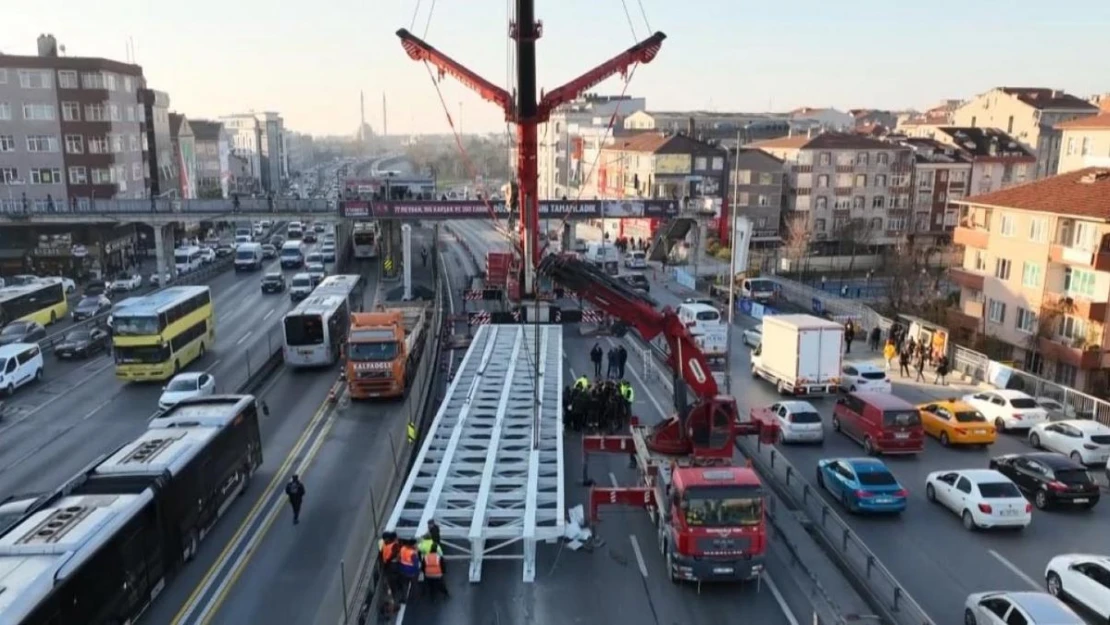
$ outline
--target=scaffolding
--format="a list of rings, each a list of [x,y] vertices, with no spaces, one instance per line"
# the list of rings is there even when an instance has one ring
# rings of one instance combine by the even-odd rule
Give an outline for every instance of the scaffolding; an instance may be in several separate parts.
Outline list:
[[[485,559],[523,559],[523,581],[533,582],[536,575],[536,541],[557,539],[564,533],[563,426],[562,422],[563,354],[561,325],[488,325],[479,327],[435,417],[386,527],[402,537],[423,537],[430,519],[438,523],[448,558],[470,558],[470,582],[480,582]]]

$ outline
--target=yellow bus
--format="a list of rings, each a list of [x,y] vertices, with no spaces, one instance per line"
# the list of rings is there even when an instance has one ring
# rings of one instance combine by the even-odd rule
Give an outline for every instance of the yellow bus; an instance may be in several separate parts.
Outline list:
[[[215,341],[214,314],[210,288],[205,286],[170,287],[143,297],[131,298],[112,315],[113,346],[117,378],[134,381],[165,380],[173,376],[196,359],[202,357]]]
[[[69,311],[63,283],[59,282],[39,282],[4,288],[0,288],[0,326],[18,320],[33,321],[45,326],[63,319]]]

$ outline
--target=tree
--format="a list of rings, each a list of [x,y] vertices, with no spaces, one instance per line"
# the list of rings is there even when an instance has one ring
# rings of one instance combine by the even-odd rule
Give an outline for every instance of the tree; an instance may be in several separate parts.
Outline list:
[[[912,314],[940,323],[944,320],[934,318],[943,315],[943,311],[937,313],[937,301],[942,299],[939,294],[939,278],[929,274],[926,264],[922,262],[922,254],[908,241],[892,248],[883,260],[881,274],[889,281],[885,293],[886,297],[885,306],[891,315]]]
[[[796,214],[783,216],[783,228],[784,238],[781,250],[785,257],[790,260],[792,271],[798,272],[803,282],[808,268],[808,264],[810,241],[810,233],[808,219],[805,214]]]
[[[866,219],[858,218],[839,221],[832,237],[837,240],[839,255],[849,255],[849,263],[845,271],[846,275],[851,275],[857,255],[862,251],[867,251],[874,239],[875,233]]]

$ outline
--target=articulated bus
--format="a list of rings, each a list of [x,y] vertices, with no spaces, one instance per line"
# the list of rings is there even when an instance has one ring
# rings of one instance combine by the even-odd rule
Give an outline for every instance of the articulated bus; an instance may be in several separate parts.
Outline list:
[[[128,305],[115,312],[112,318],[113,346],[117,377],[126,380],[167,380],[196,359],[202,357],[215,341],[214,314],[210,289],[206,286],[181,286],[166,288],[146,296],[127,299]]]
[[[335,363],[347,338],[351,312],[358,312],[361,307],[361,275],[337,275],[328,277],[315,288],[309,297],[302,301],[284,317],[284,345],[283,352],[285,364],[295,367],[327,366]]]
[[[23,285],[0,288],[0,327],[16,320],[34,321],[46,326],[64,318],[68,312],[68,305],[63,283],[59,282],[36,282]]]
[[[206,397],[186,400],[152,418],[145,433],[108,456],[102,457],[57,490],[41,497],[9,500],[0,505],[0,515],[15,518],[0,540],[0,571],[5,571],[0,609],[0,625],[116,625],[135,622],[184,565],[195,557],[200,543],[245,488],[263,460],[256,398],[248,395]]]
[[[378,257],[379,253],[379,227],[377,222],[373,221],[367,222],[355,222],[352,233],[352,242],[355,259],[374,259]]]

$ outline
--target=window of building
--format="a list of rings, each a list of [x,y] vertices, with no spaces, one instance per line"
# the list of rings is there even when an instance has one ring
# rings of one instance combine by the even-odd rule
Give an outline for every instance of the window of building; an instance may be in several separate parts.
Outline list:
[[[132,176],[133,180],[138,181],[143,180],[143,176],[142,167],[140,163],[132,163]]]
[[[123,90],[128,93],[131,93],[133,90],[133,85],[132,78],[128,76],[123,76]]]
[[[694,167],[695,170],[703,171],[707,169],[707,157],[696,157]]]
[[[929,191],[924,191],[916,194],[915,202],[917,207],[928,207],[932,205],[932,193]]]
[[[140,150],[139,140],[137,135],[129,135],[128,137],[129,147],[132,152]]]
[[[111,152],[114,154],[118,154],[124,151],[123,135],[113,134],[108,137],[111,145]]]
[[[942,193],[939,193],[937,197],[937,201],[942,204],[946,202],[948,198],[948,197],[945,193],[941,192]]]
[[[19,180],[18,175],[18,170],[13,167],[0,167],[0,184],[9,184],[17,182]]]
[[[1085,156],[1090,153],[1090,137],[1084,136],[1081,141],[1080,155]]]
[[[1013,134],[1014,120],[1014,116],[1012,115],[1008,117],[1007,131],[1006,132],[1011,135]]]
[[[50,89],[53,85],[51,72],[48,70],[18,70],[20,86],[25,89]]]
[[[946,183],[948,180],[948,170],[942,169],[937,171],[937,181],[942,184]]]
[[[118,105],[114,104],[109,104],[109,116],[111,121],[121,121],[120,111]]]
[[[987,254],[985,250],[975,248],[973,260],[973,268],[977,271],[986,271],[988,264]]]
[[[1096,276],[1094,272],[1074,268],[1069,266],[1065,268],[1064,277],[1064,287],[1066,293],[1084,296],[1089,298],[1094,296],[1095,290],[1095,286]]]
[[[1015,230],[1015,218],[1011,215],[1002,214],[1000,218],[1000,234],[1003,236],[1010,237],[1014,236]]]
[[[862,209],[866,208],[866,198],[863,196],[854,196],[852,202],[853,200],[853,209]]]
[[[773,185],[773,174],[769,173],[759,173],[759,185],[764,186],[769,186]]]
[[[1047,241],[1048,227],[1048,223],[1046,219],[1042,218],[1032,218],[1030,221],[1030,226],[1029,237],[1032,242],[1043,243]]]
[[[128,122],[135,122],[135,107],[131,106],[125,106],[126,118]]]
[[[102,168],[95,168],[91,170],[91,178],[93,184],[111,184],[112,173],[110,169]]]
[[[0,135],[0,153],[7,152],[15,152],[15,140],[13,135]]]
[[[23,104],[23,116],[25,120],[38,121],[51,121],[55,120],[55,110],[53,105],[49,104]]]
[[[64,121],[76,122],[81,120],[80,115],[80,104],[76,102],[67,101],[62,103],[62,117]]]
[[[57,152],[59,146],[57,137],[49,135],[27,135],[26,142],[28,152]]]
[[[59,88],[71,89],[75,89],[79,88],[78,76],[76,71],[68,70],[58,70],[58,82]]]
[[[1016,328],[1020,331],[1031,334],[1037,331],[1037,315],[1035,312],[1019,307],[1017,310]]]
[[[988,320],[996,324],[1002,324],[1005,320],[1006,304],[998,300],[990,299],[988,305]]]
[[[828,198],[823,196],[818,196],[815,201],[815,209],[828,209]]]
[[[736,183],[740,185],[751,185],[751,176],[752,172],[749,170],[740,170],[736,172],[735,171]],[[239,139],[239,136],[234,137],[237,143]]]
[[[888,219],[887,224],[887,231],[898,232],[906,230],[906,217],[893,217]],[[881,228],[881,219],[877,218],[872,221],[877,222],[877,226],[872,227],[877,230]]]
[[[1060,317],[1059,330],[1059,335],[1069,340],[1085,339],[1087,335],[1086,323],[1083,319],[1067,315]]]
[[[876,163],[879,165],[887,165],[889,162],[889,154],[885,152],[880,152],[876,154]]]
[[[856,154],[855,161],[856,165],[868,165],[870,160],[868,152],[860,152]],[[857,185],[860,186],[865,186],[863,185]]]
[[[106,83],[104,75],[98,72],[81,73],[81,82],[84,89],[106,89]]]
[[[831,153],[827,152],[823,152],[819,154],[818,164],[823,166],[827,166],[831,164],[832,160]]]
[[[87,171],[85,167],[81,166],[73,166],[68,168],[68,178],[70,184],[79,185],[87,184]]]
[[[85,121],[93,122],[96,121],[109,121],[106,108],[103,103],[98,103],[96,104],[89,104],[85,106]]]
[[[814,219],[814,231],[820,233],[825,232],[827,228],[827,224],[826,219],[822,218]]]
[[[880,209],[884,208],[885,200],[885,196],[879,195],[881,196],[874,196],[872,199],[872,208],[876,209]]]
[[[953,183],[966,181],[967,175],[967,171],[963,170],[955,170],[951,172],[951,179]]]
[[[829,184],[829,176],[826,174],[822,174],[817,176],[817,188],[828,188]]]
[[[1074,233],[1071,247],[1083,250],[1092,250],[1093,252],[1098,235],[1097,226],[1091,222],[1077,221],[1072,232]]]
[[[757,205],[763,207],[769,206],[769,197],[763,194],[757,195]]]
[[[735,204],[738,206],[748,206],[750,202],[750,194],[747,192],[739,192],[735,200]]]
[[[1031,288],[1038,288],[1041,286],[1042,270],[1042,266],[1038,263],[1026,262],[1023,264],[1022,281],[1023,286]]]
[[[66,135],[65,140],[66,152],[72,154],[82,154],[84,151],[84,144],[82,135]]]
[[[933,189],[933,172],[929,171],[918,171],[917,175],[918,177],[918,189]]]
[[[713,157],[712,162],[712,171],[719,171],[723,170],[724,166],[724,157]]]
[[[87,138],[88,152],[91,154],[105,154],[110,153],[110,145],[107,137],[101,136],[91,136]]]
[[[976,126],[977,121],[977,117],[972,115],[970,127],[975,128]]]
[[[30,184],[61,184],[63,181],[60,168],[32,168],[30,171]]]
[[[1011,273],[1011,261],[1007,259],[997,258],[995,264],[994,276],[1004,281],[1009,280]]]
[[[1055,370],[1054,381],[1057,383],[1066,387],[1073,387],[1077,385],[1078,368],[1074,366],[1063,363],[1057,363]]]
[[[1070,155],[1074,155],[1075,151],[1075,137],[1068,137],[1066,144],[1066,154],[1070,156]]]
[[[836,197],[834,204],[834,209],[839,210],[850,210],[851,206],[851,199],[848,197]]]
[[[874,186],[882,188],[887,186],[887,176],[884,174],[879,174],[874,176]]]
[[[0,120],[8,121],[12,119],[12,113],[11,104],[8,102],[0,102]]]
[[[864,174],[857,174],[855,177],[854,186],[859,187],[867,187],[867,176]]]
[[[106,73],[104,75],[104,80],[106,88],[110,91],[116,91],[116,74]]]

